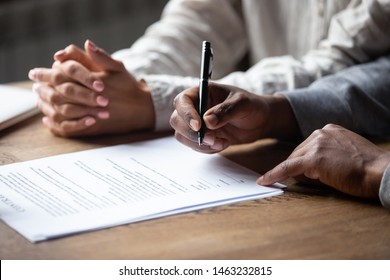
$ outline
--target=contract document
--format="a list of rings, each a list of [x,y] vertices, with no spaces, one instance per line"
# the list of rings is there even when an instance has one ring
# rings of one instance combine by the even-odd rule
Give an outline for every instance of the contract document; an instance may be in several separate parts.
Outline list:
[[[198,153],[179,143],[172,136],[160,139],[101,148],[49,157],[40,159],[0,166],[0,216],[2,220],[32,242],[119,225],[226,204],[283,194],[281,183],[273,188],[256,185],[258,174],[231,161],[218,154],[210,155]]]

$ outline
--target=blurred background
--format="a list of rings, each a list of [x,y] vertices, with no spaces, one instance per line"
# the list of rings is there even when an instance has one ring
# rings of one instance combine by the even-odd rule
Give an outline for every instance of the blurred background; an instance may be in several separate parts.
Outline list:
[[[138,37],[142,35],[148,26],[159,19],[163,8],[168,0],[0,0],[0,83],[4,83],[27,80],[28,71],[35,67],[51,67],[54,53],[72,43],[82,47],[86,39],[90,39],[110,53],[120,49],[129,47]]]

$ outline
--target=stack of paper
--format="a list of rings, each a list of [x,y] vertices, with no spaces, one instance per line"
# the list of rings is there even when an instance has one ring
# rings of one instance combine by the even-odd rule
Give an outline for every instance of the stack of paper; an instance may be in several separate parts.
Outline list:
[[[172,136],[162,139],[96,149],[7,165],[0,167],[0,216],[9,225],[33,242],[80,232],[113,226],[215,206],[282,194],[281,188],[270,188],[257,185],[255,181],[259,175],[252,171],[236,164],[219,155],[207,155],[196,152],[178,143]]]

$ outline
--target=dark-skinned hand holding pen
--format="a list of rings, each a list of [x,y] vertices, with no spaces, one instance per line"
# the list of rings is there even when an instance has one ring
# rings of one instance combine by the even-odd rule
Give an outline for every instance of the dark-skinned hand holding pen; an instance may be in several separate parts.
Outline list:
[[[283,96],[259,96],[241,89],[231,86],[209,83],[208,90],[208,103],[209,109],[205,112],[203,117],[206,128],[202,146],[198,144],[198,134],[201,124],[201,119],[196,108],[197,107],[199,87],[194,87],[186,90],[176,97],[174,102],[175,110],[172,115],[170,121],[171,126],[175,129],[175,135],[177,140],[195,150],[206,153],[214,153],[219,152],[234,144],[248,143],[262,138],[273,137],[288,139],[298,139],[300,135],[297,122],[287,99]]]
[[[191,88],[182,92],[175,100],[174,104],[176,109],[170,119],[171,126],[175,129],[175,135],[178,141],[197,151],[205,153],[214,153],[219,152],[234,144],[242,144],[269,137],[281,139],[297,139],[301,137],[294,114],[286,98],[281,95],[261,96],[230,86],[209,83],[209,94],[208,103],[210,107],[204,114],[204,122],[207,127],[202,145],[198,145],[197,137],[200,126],[200,118],[195,105],[197,101],[198,87]],[[343,192],[358,197],[377,199],[379,187],[383,173],[390,161],[390,152],[382,149],[360,136],[337,125],[328,125],[323,128],[317,130],[300,145],[296,149],[287,159],[258,179],[259,184],[268,185],[285,179],[289,177],[302,178],[301,175],[317,180]]]

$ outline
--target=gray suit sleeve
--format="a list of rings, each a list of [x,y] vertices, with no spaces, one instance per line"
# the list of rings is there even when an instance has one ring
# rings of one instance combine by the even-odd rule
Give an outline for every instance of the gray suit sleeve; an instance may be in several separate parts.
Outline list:
[[[373,62],[352,67],[333,75],[321,79],[315,82],[309,87],[281,93],[288,98],[291,105],[301,130],[302,134],[305,138],[311,134],[314,130],[321,128],[330,123],[337,124],[360,134],[385,138],[390,140],[390,56],[385,56]]]
[[[379,197],[381,202],[383,206],[389,209],[390,209],[390,164],[389,164],[386,169],[382,178],[379,193]]]

